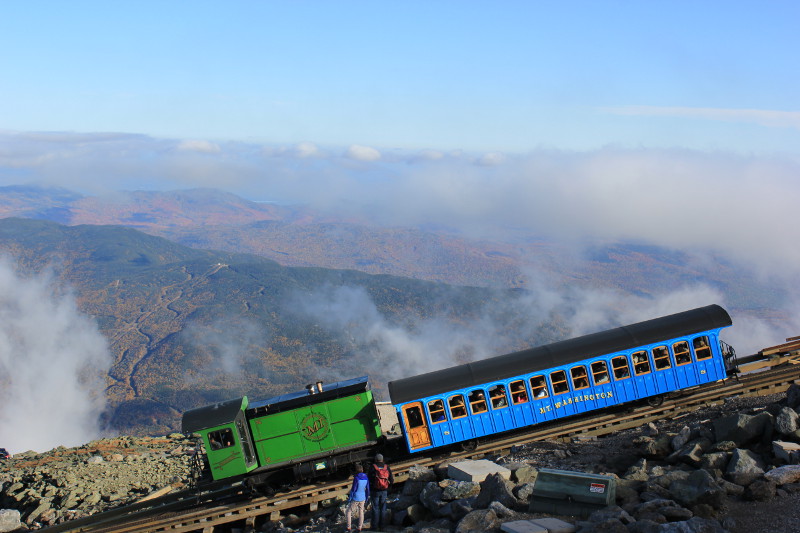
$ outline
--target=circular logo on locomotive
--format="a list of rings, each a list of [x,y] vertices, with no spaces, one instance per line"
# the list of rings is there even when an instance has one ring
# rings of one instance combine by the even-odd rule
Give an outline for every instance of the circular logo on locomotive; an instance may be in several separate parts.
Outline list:
[[[316,442],[326,438],[330,432],[330,426],[327,418],[319,413],[310,413],[300,422],[300,432],[305,439]]]

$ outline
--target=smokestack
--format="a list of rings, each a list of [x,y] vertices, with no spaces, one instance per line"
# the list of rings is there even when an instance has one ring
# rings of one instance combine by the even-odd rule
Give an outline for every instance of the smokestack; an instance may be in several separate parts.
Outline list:
[[[308,384],[306,387],[307,390],[310,396],[316,393],[315,387],[314,384]]]
[[[323,393],[323,389],[322,387],[323,383],[322,381],[318,381],[316,382],[317,392],[321,393],[322,391]]]

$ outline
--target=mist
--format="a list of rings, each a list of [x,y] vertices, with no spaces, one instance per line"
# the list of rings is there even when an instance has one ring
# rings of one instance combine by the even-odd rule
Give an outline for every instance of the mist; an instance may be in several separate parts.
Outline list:
[[[319,146],[310,142],[287,146],[185,139],[159,139],[133,134],[0,133],[5,150],[0,151],[0,185],[44,183],[95,195],[118,190],[177,189],[207,187],[222,189],[252,200],[309,206],[322,211],[392,226],[448,228],[466,237],[516,241],[533,236],[580,246],[613,242],[641,242],[677,250],[721,254],[767,277],[796,282],[800,276],[800,247],[790,245],[797,234],[793,211],[800,200],[800,157],[787,154],[752,154],[718,151],[614,146],[592,151],[578,152],[539,147],[525,153],[470,153],[458,151],[403,150],[355,145],[348,147]]]
[[[474,319],[439,316],[398,324],[383,314],[363,287],[321,287],[316,292],[298,294],[287,303],[293,311],[326,330],[350,350],[351,356],[321,376],[328,381],[336,381],[362,375],[390,376],[394,379],[418,374],[617,327],[713,304],[726,305],[724,295],[712,287],[698,284],[649,297],[640,297],[613,290],[589,290],[569,289],[559,292],[542,280],[531,283],[532,289],[509,299],[499,299],[484,306]],[[748,355],[782,340],[778,330],[758,318],[746,314],[732,316],[733,326],[722,331],[722,338],[736,349],[739,355]],[[540,331],[555,319],[564,326],[564,334],[555,338],[542,337]],[[509,323],[496,317],[507,317],[510,313],[519,318],[514,331],[509,333]],[[511,337],[530,340],[529,344],[509,344]]]
[[[106,341],[93,320],[79,312],[73,295],[46,274],[29,277],[18,274],[9,259],[3,257],[0,261],[0,398],[0,445],[15,453],[31,450],[42,452],[61,445],[69,447],[87,442],[103,435],[100,419],[106,404],[105,393],[105,378],[112,362]]]
[[[520,244],[531,290],[530,329],[548,309],[559,308],[577,334],[713,303],[727,303],[718,289],[694,285],[666,295],[653,288],[648,298],[602,291],[566,294],[536,271],[536,257],[525,257],[525,243],[535,240],[551,242],[573,249],[575,261],[583,261],[583,250],[620,243],[646,244],[684,253],[701,272],[724,262],[751,274],[777,297],[769,308],[779,311],[780,330],[752,318],[759,309],[749,310],[740,302],[728,335],[741,336],[740,351],[751,353],[800,333],[800,251],[795,212],[800,200],[800,159],[796,155],[647,147],[613,146],[583,152],[536,147],[525,153],[407,150],[359,145],[337,147],[305,142],[294,145],[217,142],[200,139],[163,139],[120,133],[0,133],[6,149],[0,152],[0,184],[43,183],[96,195],[115,190],[214,187],[254,200],[307,206],[352,220],[398,227],[434,228],[462,237]],[[431,352],[456,354],[447,357],[466,357],[465,353],[494,355],[499,346],[474,346],[477,331],[491,338],[495,324],[472,324],[473,332],[450,328],[444,319],[406,329],[384,323],[363,294],[332,294],[321,291],[317,305],[334,309],[326,320],[340,320],[329,327],[347,327],[362,345],[381,345],[390,353],[404,352],[424,366]],[[315,304],[304,311],[313,316]]]

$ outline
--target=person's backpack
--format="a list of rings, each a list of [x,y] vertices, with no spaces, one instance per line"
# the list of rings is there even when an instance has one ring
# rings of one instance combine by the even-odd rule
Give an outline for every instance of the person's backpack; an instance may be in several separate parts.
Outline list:
[[[373,465],[375,469],[375,473],[374,490],[387,490],[389,487],[389,469],[387,465],[380,467],[377,465]]]

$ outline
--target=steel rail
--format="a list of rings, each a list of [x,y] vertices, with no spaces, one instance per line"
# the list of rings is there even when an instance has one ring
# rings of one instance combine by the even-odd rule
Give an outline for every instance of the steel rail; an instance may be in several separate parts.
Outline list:
[[[656,407],[634,404],[628,404],[597,412],[590,412],[537,425],[524,431],[505,434],[486,442],[480,443],[472,451],[453,451],[432,456],[418,456],[394,463],[392,467],[396,484],[407,480],[409,470],[414,466],[433,466],[443,462],[485,457],[491,454],[501,454],[517,446],[536,441],[551,440],[567,441],[576,437],[597,437],[669,417],[673,418],[705,407],[722,404],[726,398],[740,396],[760,396],[783,392],[792,384],[800,384],[800,369],[797,358],[781,357],[765,361],[758,361],[740,368],[745,373],[722,381],[682,391]],[[47,533],[74,532],[156,533],[167,531],[175,533],[212,532],[214,527],[241,521],[253,528],[257,519],[267,516],[271,520],[279,519],[285,512],[302,510],[306,512],[314,511],[348,492],[350,479],[312,485],[267,497],[250,498],[243,494],[224,497],[243,499],[220,504],[219,500],[193,502],[189,508],[190,499],[182,500],[169,507],[163,505],[133,513],[129,510],[91,525],[83,523],[79,525],[72,521],[40,530]]]

